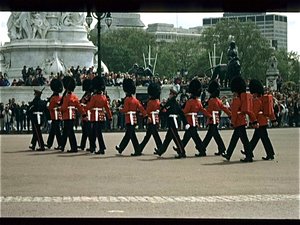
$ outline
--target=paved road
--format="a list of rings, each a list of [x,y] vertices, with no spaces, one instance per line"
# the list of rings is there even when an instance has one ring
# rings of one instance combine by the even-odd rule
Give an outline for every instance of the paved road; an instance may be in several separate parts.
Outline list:
[[[129,156],[133,151],[131,142],[121,156],[114,148],[121,140],[123,133],[104,133],[107,150],[105,155],[97,155],[81,151],[77,153],[69,153],[57,151],[52,149],[41,152],[28,150],[31,135],[1,135],[1,217],[73,217],[144,218],[210,218],[299,219],[299,128],[285,128],[283,129],[269,129],[269,135],[276,151],[275,161],[264,161],[260,158],[266,154],[260,141],[254,152],[255,156],[253,163],[242,163],[238,160],[243,157],[240,152],[242,144],[238,143],[230,162],[225,161],[222,157],[213,155],[217,148],[213,139],[207,149],[207,157],[199,158],[193,157],[196,152],[193,142],[189,142],[186,148],[188,158],[175,160],[172,141],[167,151],[162,157],[153,156],[154,140],[150,140],[144,151],[144,155],[139,157]],[[225,130],[220,133],[227,147],[233,131]],[[138,132],[138,140],[142,140],[144,133]],[[199,131],[200,137],[204,138],[206,131]],[[252,136],[254,130],[248,130],[248,137]],[[76,133],[78,144],[82,135]],[[160,132],[163,139],[167,132]]]

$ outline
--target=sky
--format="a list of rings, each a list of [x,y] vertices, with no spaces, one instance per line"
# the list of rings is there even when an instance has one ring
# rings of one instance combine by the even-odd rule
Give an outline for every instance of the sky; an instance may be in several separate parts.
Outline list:
[[[148,24],[157,23],[165,23],[174,24],[174,27],[181,27],[186,28],[198,26],[202,26],[202,18],[218,17],[222,17],[224,13],[140,13],[141,17],[140,18],[145,25],[147,28]],[[273,12],[272,14],[286,15],[288,20],[288,52],[294,51],[300,54],[299,27],[300,29],[300,13],[287,13]],[[0,45],[10,41],[7,35],[7,29],[6,24],[8,19],[10,15],[10,12],[0,12]]]

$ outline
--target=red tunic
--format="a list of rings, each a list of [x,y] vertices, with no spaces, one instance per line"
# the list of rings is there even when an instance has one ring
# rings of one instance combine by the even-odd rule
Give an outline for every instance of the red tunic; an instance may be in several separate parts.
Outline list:
[[[187,101],[184,109],[183,110],[187,118],[187,120],[190,126],[198,127],[198,121],[197,114],[199,111],[203,113],[207,118],[210,118],[212,115],[205,110],[202,105],[200,101],[196,99],[191,99]]]
[[[253,111],[257,119],[257,121],[259,124],[259,126],[268,126],[268,118],[263,113],[264,103],[262,97],[258,97],[253,100]],[[276,120],[276,118],[273,112],[269,117],[271,121]]]
[[[90,100],[87,104],[86,106],[86,110],[90,110],[91,114],[90,115],[90,120],[91,122],[100,121],[105,121],[106,119],[105,114],[103,110],[104,107],[109,119],[113,118],[112,117],[112,114],[107,99],[104,95],[100,94],[95,94],[97,95],[93,95]]]
[[[62,98],[62,96],[58,95],[51,97],[49,105],[47,108],[48,108],[50,112],[51,120],[61,120],[62,118],[62,114],[59,110],[58,106],[58,102],[59,104]]]
[[[148,122],[146,123],[151,124],[159,124],[159,116],[158,116],[160,108],[161,108],[160,105],[160,101],[157,99],[153,99],[155,100],[150,100],[148,101],[146,111],[148,115]]]
[[[147,116],[147,112],[146,111],[141,104],[135,97],[129,96],[130,97],[126,97],[124,101],[124,108],[120,109],[120,112],[125,113],[125,124],[130,124],[132,125],[137,124],[136,110],[138,109],[141,113],[142,113],[143,117]]]
[[[78,109],[78,110],[82,115],[85,114],[85,110],[84,109],[81,105],[76,95],[72,93],[68,93],[63,99],[63,103],[60,109],[60,110],[62,113],[62,120],[72,120],[76,119],[76,109]]]
[[[231,123],[232,123],[234,127],[245,126],[247,125],[246,117],[245,114],[240,111],[241,110],[242,102],[240,97],[236,97],[238,98],[233,99],[232,106],[232,112]],[[250,111],[247,112],[247,113],[251,122],[257,121],[254,113]]]
[[[222,110],[230,117],[232,113],[231,112],[225,105],[224,107],[224,105],[220,99],[216,98],[211,98],[208,102],[208,108],[206,109],[208,113],[209,113],[213,116],[213,120],[207,120],[207,125],[212,124],[219,124],[220,119],[219,114],[220,109]]]

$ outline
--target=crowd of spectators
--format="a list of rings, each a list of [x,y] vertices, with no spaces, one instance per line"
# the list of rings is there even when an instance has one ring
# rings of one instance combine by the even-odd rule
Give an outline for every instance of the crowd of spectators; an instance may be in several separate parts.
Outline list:
[[[0,86],[48,86],[53,78],[63,79],[64,76],[70,76],[74,77],[77,86],[81,86],[84,79],[90,79],[98,75],[96,70],[92,67],[87,69],[86,67],[81,69],[78,65],[76,69],[73,66],[64,73],[62,71],[56,74],[51,74],[48,79],[44,77],[41,68],[34,69],[31,67],[27,70],[25,65],[22,71],[22,77],[18,81],[14,80],[10,85],[8,80],[8,76],[5,72],[3,76],[0,71]],[[179,75],[175,77],[167,79],[166,77],[152,76],[141,76],[133,74],[123,73],[119,71],[118,73],[111,72],[102,74],[107,86],[122,86],[124,78],[132,78],[137,86],[147,86],[151,83],[157,83],[161,85],[175,85],[180,92],[177,100],[183,109],[189,97],[189,80]],[[281,84],[277,90],[272,90],[269,88],[265,88],[265,92],[273,95],[274,103],[274,112],[280,127],[285,126],[293,127],[294,126],[299,127],[300,101],[300,92],[290,91],[286,89],[281,90]],[[9,133],[12,130],[19,132],[30,131],[30,121],[27,113],[28,105],[23,101],[20,103],[16,103],[14,97],[6,103],[0,102],[0,124],[1,132]],[[110,103],[113,119],[112,125],[108,121],[102,129],[109,130],[121,130],[125,129],[125,115],[119,111],[121,104],[121,99],[110,99],[106,91],[105,93]],[[207,107],[207,103],[209,98],[209,94],[206,90],[208,86],[210,79],[206,77],[196,77],[202,84],[203,89],[200,99],[204,107]],[[219,129],[229,128],[230,121],[227,115],[221,111]],[[207,119],[203,114],[198,112],[199,128],[206,128],[206,123]],[[138,114],[138,122],[137,129],[146,129],[147,121]],[[231,108],[232,99],[225,96],[219,96],[226,107]],[[162,112],[160,115],[160,129],[165,129],[167,125],[165,116]],[[75,124],[76,130],[80,125],[80,116],[79,114]],[[44,130],[49,130],[49,125],[45,120]],[[163,106],[166,103],[167,99],[163,98],[161,102]],[[181,129],[183,129],[179,116],[177,124],[181,124]],[[144,105],[146,108],[146,103],[142,102]],[[282,84],[282,77],[280,81]]]

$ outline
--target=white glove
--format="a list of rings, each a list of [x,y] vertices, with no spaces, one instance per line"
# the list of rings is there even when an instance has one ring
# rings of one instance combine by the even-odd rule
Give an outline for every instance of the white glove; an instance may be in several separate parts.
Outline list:
[[[48,120],[48,124],[51,124],[52,122],[52,120]]]
[[[190,125],[188,124],[185,125],[185,130],[188,130],[190,127]]]

